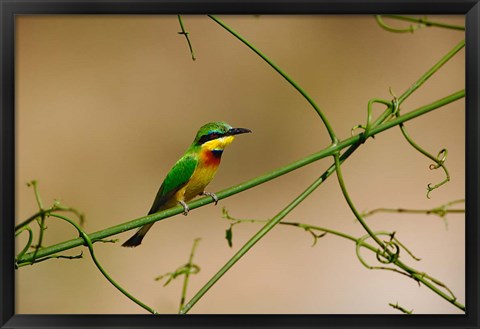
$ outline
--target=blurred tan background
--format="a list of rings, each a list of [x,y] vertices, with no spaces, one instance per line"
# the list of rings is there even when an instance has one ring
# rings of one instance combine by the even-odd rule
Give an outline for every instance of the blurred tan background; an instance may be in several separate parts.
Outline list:
[[[329,138],[318,116],[305,100],[270,67],[207,16],[187,16],[183,18],[198,59],[193,62],[175,16],[18,16],[16,33],[17,149],[17,222],[25,219],[37,210],[33,192],[25,183],[37,178],[44,203],[50,206],[55,198],[86,213],[86,232],[93,232],[145,215],[166,173],[191,143],[199,126],[210,121],[225,121],[236,127],[248,127],[255,133],[239,136],[225,152],[220,170],[208,191],[218,191],[278,168],[328,146]],[[367,101],[374,97],[390,99],[389,86],[398,96],[464,37],[463,32],[434,28],[421,29],[413,34],[393,34],[381,29],[372,16],[244,16],[222,16],[223,20],[267,55],[305,89],[326,114],[340,139],[349,137],[351,127],[366,120]],[[313,247],[310,235],[301,229],[277,226],[228,272],[192,309],[191,313],[312,313],[316,314],[399,313],[387,304],[396,302],[415,313],[462,313],[456,308],[417,282],[392,272],[367,270],[356,258],[354,243],[328,234]],[[253,223],[234,226],[232,250],[224,238],[229,223],[221,217],[221,207],[227,207],[233,217],[270,219],[305,188],[333,162],[330,157],[223,201],[157,223],[139,248],[127,249],[119,247],[134,231],[118,234],[118,244],[96,244],[96,255],[113,278],[134,295],[161,313],[177,313],[183,277],[164,287],[153,278],[187,262],[194,238],[202,237],[194,261],[202,270],[190,279],[187,300],[262,226]],[[406,124],[411,136],[433,154],[447,147],[451,182],[426,197],[426,185],[443,180],[442,170],[429,171],[430,161],[409,146],[396,127],[365,143],[343,166],[347,187],[360,212],[380,207],[429,209],[464,197],[465,179],[464,101],[460,100]],[[83,260],[51,260],[17,270],[17,313],[146,313],[123,296],[101,276],[85,249]],[[448,215],[448,230],[440,218],[430,215],[382,214],[367,219],[373,230],[395,230],[398,237],[421,261],[415,261],[403,255],[406,263],[443,281],[457,296],[459,301],[465,303],[464,215]],[[284,220],[308,223],[360,236],[365,233],[349,210],[334,175]],[[404,113],[464,88],[464,54],[462,50],[401,106]],[[78,236],[70,226],[50,218],[44,242],[46,246]],[[463,16],[431,17],[432,20],[464,25]],[[394,26],[405,27],[407,23],[388,21]],[[26,237],[20,237],[18,247],[22,247]],[[79,253],[80,247],[66,254]]]

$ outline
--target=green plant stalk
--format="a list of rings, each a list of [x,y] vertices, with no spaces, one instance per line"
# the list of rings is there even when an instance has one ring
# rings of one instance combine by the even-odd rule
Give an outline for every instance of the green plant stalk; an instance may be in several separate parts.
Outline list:
[[[464,26],[448,24],[439,22],[431,21],[427,19],[423,18],[415,18],[399,15],[394,15],[387,14],[383,15],[380,15],[383,17],[395,19],[423,24],[426,26],[445,28],[456,30],[460,30],[464,31],[465,27]]]
[[[185,274],[184,280],[182,288],[181,300],[180,301],[179,311],[180,313],[185,303],[187,290],[189,279],[191,266],[192,266],[194,254],[199,241],[200,241],[200,238],[196,238],[194,241],[190,255],[187,265],[189,269]]]
[[[57,205],[47,209],[41,210],[34,214],[24,221],[20,223],[15,226],[15,231],[19,230],[33,221],[38,218],[44,216],[48,216],[50,213],[55,212],[71,212],[73,213],[79,218],[80,226],[82,226],[84,221],[83,216],[79,211],[73,208],[69,207],[59,206]]]
[[[263,237],[287,215],[317,188],[336,170],[339,178],[343,182],[341,172],[338,174],[338,167],[361,145],[358,143],[349,148],[341,157],[335,154],[335,163],[311,185],[280,212],[270,220],[248,241],[240,248],[237,252],[197,293],[184,307],[179,314],[186,314],[206,293],[221,277]],[[423,283],[432,290],[445,299],[459,308],[465,310],[464,306],[448,296],[442,291],[432,284],[423,276],[419,275],[417,271],[401,262],[397,259],[394,263],[412,276],[416,280]],[[385,247],[383,243],[371,229],[366,224],[363,219],[359,218],[360,222],[372,238],[385,250]],[[340,235],[338,231],[333,234],[355,241],[359,240],[345,234]],[[357,213],[347,193],[346,198],[352,210],[354,210],[356,215],[361,216]],[[379,250],[363,242],[362,245],[373,251]],[[344,183],[341,190],[346,192]]]
[[[393,303],[389,303],[389,307],[390,305],[391,307],[400,311],[403,313],[408,314],[413,314],[413,310],[411,310],[409,311],[402,307],[403,306],[398,305],[398,303],[394,304]]]
[[[290,77],[280,68],[254,46],[235,31],[219,19],[212,15],[208,15],[209,17],[238,39],[258,55],[286,80],[307,100],[317,113],[320,117],[324,124],[328,132],[332,142],[332,144],[336,144],[338,140],[334,132],[332,127],[324,114],[319,107],[311,97]]]
[[[363,215],[364,217],[372,215],[379,212],[396,213],[400,213],[421,214],[434,214],[438,215],[438,211],[434,209],[429,209],[425,210],[419,209],[414,209],[396,208],[398,209],[390,208],[379,208],[371,211]],[[447,209],[449,210],[445,210],[445,214],[450,213],[465,213],[465,209]]]
[[[185,315],[211,287],[242,257],[264,236],[274,227],[317,188],[335,171],[335,166],[331,165],[328,169],[305,190],[299,195],[289,204],[269,221],[238,250],[235,254],[197,293],[183,308],[180,313]],[[358,143],[349,148],[342,156],[340,161],[343,162],[361,145]]]
[[[32,243],[33,239],[33,234],[32,230],[29,226],[25,226],[20,230],[18,230],[15,234],[16,237],[24,231],[27,230],[29,235],[27,243],[23,249],[18,253],[17,258],[21,258],[29,249]]]
[[[455,300],[456,299],[449,296],[426,280],[425,279],[426,276],[432,280],[439,281],[424,274],[423,275],[417,270],[404,264],[398,260],[392,263],[401,268],[404,272],[399,271],[392,268],[384,267],[372,267],[365,263],[363,264],[368,268],[372,269],[379,268],[377,269],[393,270],[401,274],[406,275],[424,284],[433,291],[460,309],[465,311],[465,306]],[[356,243],[357,246],[364,247],[375,253],[381,252],[381,250],[364,241],[364,238],[356,238],[350,235],[334,230],[322,227],[306,224],[294,222],[278,222],[279,225],[293,226],[305,229],[317,230],[320,231],[341,237]],[[418,261],[419,259],[414,256],[407,248],[396,239],[394,240],[414,259]],[[254,222],[263,223],[267,221],[259,220],[237,220],[237,222]],[[392,233],[388,232],[374,232],[374,235],[382,234],[389,235]],[[360,258],[359,256],[360,261],[365,262]],[[453,295],[450,290],[446,288]]]
[[[373,215],[380,212],[391,213],[401,213],[420,214],[424,214],[428,215],[433,214],[442,217],[449,213],[465,213],[465,209],[450,209],[446,208],[459,203],[464,203],[465,201],[463,198],[458,200],[452,201],[434,208],[428,209],[419,209],[397,208],[377,208],[363,213],[362,216],[365,217]]]
[[[35,260],[37,257],[38,252],[42,246],[45,227],[45,217],[43,203],[41,199],[39,194],[37,181],[33,180],[28,185],[33,187],[35,198],[41,214],[39,223],[40,229],[38,242],[34,249],[35,249],[33,255],[32,259]]]
[[[464,305],[458,302],[455,297],[448,296],[447,294],[434,285],[429,281],[425,279],[426,277],[434,281],[438,281],[421,273],[407,265],[397,259],[394,264],[401,268],[405,271],[409,273],[415,280],[422,283],[437,294],[460,309],[464,311],[466,310]]]
[[[396,28],[389,25],[383,21],[382,15],[375,15],[375,18],[380,27],[389,32],[398,33],[412,33],[419,29],[423,27],[426,25],[422,25],[418,24],[417,26],[411,25],[405,28]]]
[[[465,45],[465,40],[462,40],[451,50],[434,65],[403,94],[398,98],[398,103],[400,104],[415,91],[424,83],[449,60],[462,49]]]
[[[399,126],[403,135],[409,144],[419,152],[434,162],[437,165],[433,169],[443,168],[445,175],[445,179],[439,183],[431,187],[431,183],[427,185],[427,198],[431,198],[429,196],[430,192],[446,183],[450,181],[450,175],[447,168],[444,164],[445,159],[447,155],[447,150],[445,149],[441,151],[437,157],[435,157],[429,153],[417,144],[408,134],[404,125],[400,124]],[[439,158],[443,151],[445,156],[443,159]]]
[[[361,136],[355,135],[338,143],[337,145],[330,146],[320,151],[285,166],[255,178],[216,193],[219,200],[226,198],[266,182],[316,161],[331,155],[347,147],[357,144],[361,141]],[[183,213],[183,206],[179,206],[153,214],[135,219],[112,227],[89,234],[90,238],[93,243],[99,240],[151,223],[182,213]],[[435,102],[412,111],[379,125],[373,127],[366,136],[367,138],[380,133],[397,125],[422,115],[460,99],[465,96],[465,91],[462,90],[443,98]],[[37,255],[40,258],[73,248],[84,244],[83,239],[77,238],[40,249]],[[212,198],[208,197],[204,197],[188,203],[188,205],[191,210],[213,202]],[[18,264],[33,261],[33,253],[31,252],[16,260]]]
[[[179,23],[181,28],[181,32],[177,32],[180,34],[183,34],[185,37],[187,41],[188,45],[191,55],[192,60],[194,61],[196,60],[193,48],[190,40],[188,34],[190,33],[185,30],[181,16],[182,15],[177,15]]]
[[[370,237],[386,252],[390,254],[390,253],[386,245],[379,238],[369,227],[365,222],[353,203],[349,195],[344,182],[341,167],[341,162],[337,153],[335,156],[335,165],[339,184],[346,200],[350,208],[357,219],[362,226],[367,232]],[[412,276],[416,280],[424,284],[433,291],[446,300],[461,309],[465,311],[465,306],[457,302],[455,298],[452,298],[446,294],[437,287],[427,280],[425,279],[425,275],[421,275],[418,271],[408,266],[402,262],[397,258],[392,262],[396,265]]]
[[[301,228],[305,230],[313,230],[320,231],[340,237],[347,239],[361,245],[361,246],[365,247],[374,252],[380,251],[379,249],[363,241],[359,241],[359,239],[352,236],[348,234],[342,232],[327,228],[308,224],[296,222],[291,222],[285,221],[277,223],[280,225],[291,226]],[[244,222],[257,223],[262,223],[264,224],[268,222],[268,220],[248,219],[234,219],[229,216],[229,219],[234,221],[235,224]]]
[[[263,183],[332,154],[348,146],[358,142],[362,136],[356,135],[337,144],[288,165],[246,182],[217,193],[219,199],[225,198],[245,190]],[[368,134],[363,136],[366,138],[373,136],[378,133],[402,122],[412,119],[417,116],[422,115],[432,110],[464,97],[465,92],[462,90],[438,101],[398,117],[379,126],[377,126],[391,114],[387,110],[376,120]],[[136,219],[129,222],[96,232],[91,234],[92,241],[98,240],[113,235],[157,221],[177,214],[182,212],[182,207],[177,207],[165,211]],[[403,101],[432,75],[447,61],[457,53],[465,45],[463,41],[446,55],[428,71],[399,98],[399,101]],[[43,257],[69,249],[83,244],[82,239],[74,239],[51,246],[38,251],[38,257]],[[189,204],[190,210],[212,202],[211,198],[201,198]],[[27,262],[31,262],[34,258],[31,252],[18,259],[18,263]]]
[[[346,189],[341,168],[341,164],[338,152],[334,155],[335,163],[334,168],[336,169],[338,181],[345,199],[346,199],[347,203],[357,219],[362,226],[365,230],[370,236],[382,249],[386,250],[386,247],[382,241],[378,237],[369,227],[364,221],[360,214],[356,209]]]
[[[63,220],[68,222],[76,228],[82,240],[84,240],[86,245],[95,264],[100,271],[107,280],[124,295],[135,303],[149,312],[153,314],[158,314],[156,311],[133,296],[129,293],[115,281],[111,278],[109,274],[105,271],[97,259],[94,252],[92,242],[90,238],[80,227],[80,226],[68,218],[64,216],[56,214],[51,214],[52,217],[56,217]]]

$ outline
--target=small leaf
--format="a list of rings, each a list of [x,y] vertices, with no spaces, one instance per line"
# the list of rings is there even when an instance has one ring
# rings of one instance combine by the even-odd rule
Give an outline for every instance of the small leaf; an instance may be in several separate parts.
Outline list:
[[[231,226],[226,230],[226,234],[225,237],[227,240],[229,246],[231,249],[233,245],[232,240],[232,234],[233,236],[232,230],[232,226]]]

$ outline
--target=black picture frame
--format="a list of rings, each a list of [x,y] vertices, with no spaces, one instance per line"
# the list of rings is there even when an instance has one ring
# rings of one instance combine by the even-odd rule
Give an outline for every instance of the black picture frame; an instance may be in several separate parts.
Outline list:
[[[480,303],[478,244],[480,238],[478,204],[479,174],[479,89],[480,7],[478,0],[391,0],[371,1],[337,0],[233,0],[189,0],[177,1],[155,0],[92,1],[42,0],[0,0],[1,66],[1,92],[0,179],[0,207],[1,211],[0,230],[0,293],[0,328],[113,327],[142,328],[147,327],[174,328],[230,328],[237,327],[254,328],[267,327],[290,328],[304,327],[333,328],[378,327],[391,328],[422,328],[427,327],[458,328],[479,328]],[[467,310],[465,315],[417,315],[413,316],[397,315],[192,315],[186,316],[172,315],[16,315],[14,308],[15,288],[14,271],[14,230],[15,192],[14,188],[15,166],[15,71],[14,52],[15,16],[27,14],[180,14],[188,14],[417,14],[462,14],[466,16],[466,236],[466,300]]]

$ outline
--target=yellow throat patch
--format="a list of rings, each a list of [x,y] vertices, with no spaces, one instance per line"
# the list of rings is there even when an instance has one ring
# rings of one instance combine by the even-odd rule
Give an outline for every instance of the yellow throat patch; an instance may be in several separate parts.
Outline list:
[[[213,150],[222,150],[227,146],[232,143],[233,139],[234,141],[234,136],[225,136],[227,137],[223,137],[216,139],[208,141],[201,145],[201,148],[204,149],[212,151]]]

